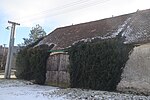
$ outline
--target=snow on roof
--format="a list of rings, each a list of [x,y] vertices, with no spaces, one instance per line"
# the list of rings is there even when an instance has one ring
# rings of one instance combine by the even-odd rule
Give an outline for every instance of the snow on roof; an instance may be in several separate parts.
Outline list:
[[[115,17],[108,18],[91,22],[74,25],[63,27],[58,28],[56,29],[45,38],[41,41],[41,43],[45,44],[50,44],[52,43],[57,45],[53,48],[53,50],[62,49],[70,46],[74,43],[78,42],[79,41],[90,41],[90,39],[99,38],[103,39],[110,38],[114,37],[119,34],[122,34],[122,36],[125,36],[125,43],[128,43],[142,41],[149,41],[150,39],[150,9],[146,10],[140,11],[138,11],[134,13],[123,15]]]

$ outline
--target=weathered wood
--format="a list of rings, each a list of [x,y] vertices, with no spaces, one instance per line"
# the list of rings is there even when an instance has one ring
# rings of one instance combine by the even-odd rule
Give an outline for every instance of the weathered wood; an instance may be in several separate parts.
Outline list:
[[[53,85],[63,87],[69,87],[70,83],[70,75],[68,71],[70,70],[68,70],[69,64],[69,55],[68,55],[65,53],[55,53],[52,55],[50,55],[47,61],[47,68],[46,79],[46,83],[50,85]]]
[[[59,56],[61,55],[53,55],[49,57],[47,63],[47,70],[50,71],[57,71],[59,66],[60,58]]]
[[[58,84],[58,71],[47,71],[46,78],[46,83],[48,84],[57,86]]]
[[[67,71],[68,69],[68,67],[69,63],[68,65],[69,60],[68,62],[69,55],[61,55],[60,57],[60,61],[59,70],[62,71]]]
[[[59,82],[59,86],[61,86],[65,85],[69,86],[70,80],[70,76],[68,72],[63,71],[59,71],[59,77],[58,75],[59,80],[58,78]]]

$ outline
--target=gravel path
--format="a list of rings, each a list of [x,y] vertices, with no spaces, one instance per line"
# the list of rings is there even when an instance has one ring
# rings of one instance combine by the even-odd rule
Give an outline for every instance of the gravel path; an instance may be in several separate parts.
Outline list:
[[[66,98],[70,100],[150,100],[150,96],[144,96],[129,94],[117,93],[113,92],[101,91],[87,90],[83,89],[85,90],[81,89],[70,88],[66,89],[62,89],[54,91],[50,93],[49,94],[49,95],[54,96],[59,96],[57,97],[64,96],[64,94]]]

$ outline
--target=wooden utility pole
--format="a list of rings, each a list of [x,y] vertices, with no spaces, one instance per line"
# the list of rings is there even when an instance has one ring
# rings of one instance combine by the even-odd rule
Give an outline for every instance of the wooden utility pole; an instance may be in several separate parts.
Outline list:
[[[7,22],[11,24],[12,24],[11,29],[11,31],[10,38],[8,51],[6,64],[5,69],[5,74],[4,78],[9,79],[11,74],[11,70],[12,64],[13,54],[14,42],[15,28],[16,25],[20,25],[20,24],[15,22],[9,21]]]

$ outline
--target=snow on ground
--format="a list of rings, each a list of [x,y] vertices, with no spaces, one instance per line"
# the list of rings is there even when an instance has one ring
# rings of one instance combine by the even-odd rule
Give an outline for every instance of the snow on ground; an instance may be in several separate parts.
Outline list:
[[[20,80],[9,80],[1,79],[0,82],[0,100],[65,100],[61,97],[53,97],[46,95],[53,91],[58,89],[59,88],[48,86],[33,85],[32,83],[26,81]]]
[[[45,86],[32,84],[31,82],[20,80],[16,80],[18,79],[13,80],[1,79],[0,82],[0,100],[150,100],[150,96],[142,96],[130,94],[116,93],[116,92],[98,91],[82,89],[71,88],[65,89],[61,89],[57,87]]]

